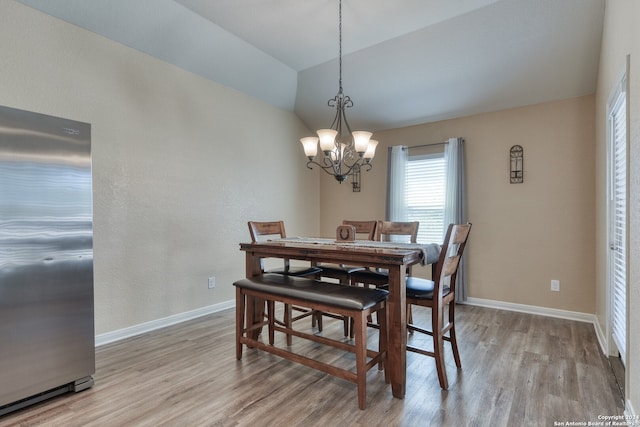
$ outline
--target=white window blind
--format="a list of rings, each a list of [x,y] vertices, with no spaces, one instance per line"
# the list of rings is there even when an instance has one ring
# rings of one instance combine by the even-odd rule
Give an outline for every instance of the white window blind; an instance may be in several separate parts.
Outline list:
[[[430,155],[410,156],[408,161],[406,173],[406,185],[407,217],[408,221],[419,221],[418,243],[441,242],[443,238],[446,178],[446,169],[444,153]]]
[[[623,88],[614,100],[610,113],[611,162],[610,217],[610,247],[611,251],[610,264],[610,280],[612,287],[612,331],[613,339],[620,353],[621,361],[625,361],[626,341],[626,284],[627,280],[626,263],[626,233],[627,189],[626,182],[627,172],[626,168],[627,158],[626,139],[627,135],[626,112],[626,95]]]

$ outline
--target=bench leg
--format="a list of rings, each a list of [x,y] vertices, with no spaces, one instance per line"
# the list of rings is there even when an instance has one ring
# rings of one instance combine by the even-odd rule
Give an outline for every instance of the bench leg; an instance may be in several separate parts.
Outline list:
[[[245,296],[242,292],[240,288],[236,288],[236,356],[237,360],[240,360],[242,356],[242,345],[240,339],[244,332],[245,308]]]
[[[379,364],[379,370],[384,368],[385,383],[389,384],[390,383],[388,359],[388,315],[386,302],[383,307],[377,312],[377,316],[380,327],[379,332],[379,352],[384,353],[383,360]]]
[[[345,337],[349,337],[350,336],[349,332],[349,328],[351,323],[351,318],[345,316],[343,322],[343,332]]]
[[[271,300],[267,300],[267,305],[268,330],[269,344],[273,346],[275,341],[274,337],[275,307],[275,302]],[[288,336],[288,340],[291,338]],[[285,318],[286,320],[286,315]]]
[[[284,323],[285,327],[289,329],[292,327],[292,323],[293,311],[292,306],[289,304],[284,304]],[[286,340],[287,346],[291,346],[292,344],[292,336],[289,334],[286,335]]]
[[[317,325],[317,330],[318,332],[322,332],[323,330],[323,325],[322,312],[318,311],[315,314]]]
[[[366,373],[367,375],[366,362],[367,331],[366,324],[366,317],[362,311],[360,314],[354,317],[355,352],[356,360],[357,389],[358,395],[358,404],[360,409],[365,409],[366,405]]]
[[[323,328],[322,317],[322,312],[318,311],[314,311],[312,314],[312,329],[316,328],[318,332],[322,332]]]

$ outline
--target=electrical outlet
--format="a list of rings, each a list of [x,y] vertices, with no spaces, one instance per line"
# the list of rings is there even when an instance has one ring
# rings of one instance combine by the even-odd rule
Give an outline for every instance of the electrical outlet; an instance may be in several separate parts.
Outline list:
[[[215,288],[215,276],[212,276],[208,278],[208,288],[211,289]]]
[[[560,290],[560,281],[558,280],[551,280],[551,291],[554,291],[559,292]]]

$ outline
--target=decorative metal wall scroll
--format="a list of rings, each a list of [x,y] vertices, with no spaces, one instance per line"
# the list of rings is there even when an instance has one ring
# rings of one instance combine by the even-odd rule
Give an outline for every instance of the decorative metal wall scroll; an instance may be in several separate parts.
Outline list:
[[[361,169],[359,165],[356,165],[353,170],[352,175],[352,192],[360,192],[361,188]]]
[[[510,150],[510,184],[523,183],[523,150],[522,146],[518,145],[513,145]]]

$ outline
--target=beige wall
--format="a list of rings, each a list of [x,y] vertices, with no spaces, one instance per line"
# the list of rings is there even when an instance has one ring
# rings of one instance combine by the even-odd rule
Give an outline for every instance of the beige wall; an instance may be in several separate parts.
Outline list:
[[[237,243],[248,240],[247,219],[285,219],[290,234],[318,234],[319,176],[306,170],[297,138],[309,132],[295,116],[170,65],[12,1],[0,1],[0,104],[92,123],[94,194],[94,235],[96,334],[101,334],[234,299],[232,281],[244,276],[244,258]],[[216,275],[218,285],[214,291],[207,289],[207,276]]]
[[[374,169],[362,175],[362,193],[352,193],[347,183],[340,185],[327,176],[321,180],[321,232],[327,236],[333,236],[335,228],[343,218],[358,219],[383,218],[385,209],[387,146],[401,144],[411,146],[441,141],[458,136],[466,140],[468,215],[473,227],[468,248],[469,290],[470,297],[594,314],[594,203],[594,96],[579,98],[375,133],[380,142]],[[525,180],[523,184],[509,185],[509,149],[515,143],[524,147]],[[561,289],[559,293],[550,291],[550,279],[560,279]]]
[[[607,310],[606,262],[607,256],[606,219],[606,144],[607,100],[626,67],[626,59],[629,54],[630,59],[628,100],[630,104],[628,114],[630,135],[629,148],[629,236],[627,313],[628,311],[627,326],[626,389],[627,409],[637,414],[640,409],[640,355],[637,350],[640,346],[640,312],[634,308],[640,306],[640,240],[636,237],[640,231],[640,56],[640,30],[638,30],[638,17],[640,17],[640,3],[635,0],[607,0],[596,100],[596,160],[597,182],[597,277],[596,286],[597,304],[596,309],[600,328],[608,334],[606,318]]]

